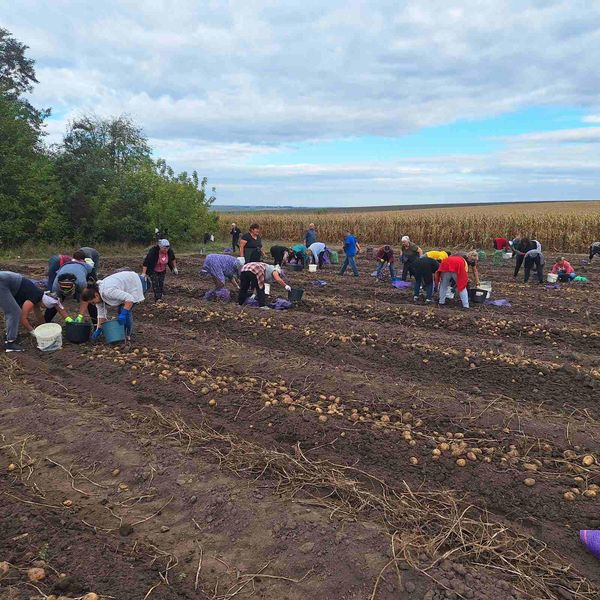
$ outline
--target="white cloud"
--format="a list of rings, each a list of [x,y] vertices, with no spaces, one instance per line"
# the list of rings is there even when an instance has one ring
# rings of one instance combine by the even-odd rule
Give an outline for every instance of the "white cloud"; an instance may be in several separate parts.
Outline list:
[[[0,22],[31,47],[40,82],[33,99],[39,106],[52,106],[57,118],[48,123],[49,139],[57,139],[66,122],[84,111],[108,116],[127,113],[145,129],[159,153],[178,166],[209,174],[219,188],[232,190],[230,200],[241,198],[240,184],[248,186],[252,201],[261,202],[260,189],[286,203],[285,189],[291,197],[319,201],[337,185],[349,191],[354,185],[353,199],[411,197],[411,184],[420,195],[444,193],[449,198],[459,193],[536,194],[546,191],[528,182],[551,181],[553,168],[581,174],[597,163],[595,148],[599,135],[596,127],[524,135],[505,140],[506,149],[483,157],[477,155],[392,163],[326,166],[301,165],[254,167],[252,161],[296,141],[333,139],[352,136],[399,136],[423,127],[488,116],[533,106],[578,106],[590,112],[583,122],[600,123],[598,56],[600,52],[600,0],[509,0],[499,3],[470,0],[450,4],[441,0],[417,3],[392,0],[323,0],[165,1],[106,0],[96,6],[71,0],[24,0],[0,4]],[[558,177],[570,194],[580,177]],[[581,184],[581,194],[588,194],[587,180]],[[276,179],[279,191],[270,185]]]

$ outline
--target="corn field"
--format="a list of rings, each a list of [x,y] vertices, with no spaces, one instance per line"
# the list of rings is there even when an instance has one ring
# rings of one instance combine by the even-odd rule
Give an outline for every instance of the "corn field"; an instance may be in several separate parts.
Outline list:
[[[320,240],[335,245],[340,244],[347,230],[354,233],[362,244],[398,244],[403,235],[407,235],[418,244],[426,248],[475,248],[490,249],[494,237],[507,237],[528,236],[539,240],[546,251],[583,253],[587,251],[591,242],[600,240],[600,202],[564,202],[500,206],[502,205],[379,211],[330,211],[308,212],[300,211],[225,213],[219,215],[220,236],[226,237],[233,221],[244,231],[253,221],[260,224],[264,239],[300,242],[309,223],[315,223]]]

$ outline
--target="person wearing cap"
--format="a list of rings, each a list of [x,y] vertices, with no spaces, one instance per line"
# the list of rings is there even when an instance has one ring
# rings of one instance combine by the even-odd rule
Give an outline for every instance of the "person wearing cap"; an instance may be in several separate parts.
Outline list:
[[[51,291],[59,298],[61,302],[65,301],[67,297],[73,296],[76,301],[79,301],[79,313],[76,320],[82,321],[84,312],[88,312],[93,322],[96,318],[96,312],[95,307],[88,307],[87,303],[81,301],[81,294],[85,288],[94,270],[94,264],[92,259],[86,257],[80,249],[74,253],[72,260],[66,263],[57,271]],[[45,322],[51,322],[57,313],[56,307],[51,307],[46,310],[45,317]]]
[[[83,300],[97,307],[98,318],[97,327],[91,336],[94,341],[102,335],[102,326],[108,319],[108,307],[118,307],[118,315],[117,319],[124,327],[127,340],[130,340],[133,329],[133,306],[145,300],[145,293],[152,285],[147,278],[132,271],[119,271],[97,282],[89,282],[82,295]]]
[[[18,332],[20,323],[28,332],[33,333],[34,329],[29,320],[29,316],[33,312],[40,324],[44,322],[43,309],[56,308],[65,319],[69,316],[58,299],[48,292],[44,292],[31,281],[18,273],[6,271],[0,271],[0,308],[4,314],[6,329],[6,336],[4,346],[5,352],[19,352],[25,350],[17,342]]]
[[[305,233],[304,239],[305,241],[305,247],[308,248],[317,241],[317,234],[316,229],[314,223],[310,223],[308,228]]]
[[[255,291],[260,308],[267,309],[266,302],[265,283],[270,283],[276,282],[285,288],[288,293],[292,289],[281,276],[281,267],[260,262],[253,262],[245,264],[241,269],[240,276],[240,286],[238,298],[238,304],[243,305],[251,293],[251,289]]]
[[[401,248],[403,268],[401,279],[406,282],[409,274],[413,275],[411,266],[413,261],[422,256],[423,252],[419,246],[410,240],[409,236],[403,236],[401,239]]]
[[[308,256],[311,263],[317,264],[319,269],[322,269],[324,262],[326,253],[328,253],[328,250],[325,244],[321,242],[315,242],[308,246],[306,251]]]
[[[232,240],[232,251],[235,252],[236,248],[240,248],[239,242],[241,234],[241,230],[236,223],[232,223],[231,226],[230,233]]]
[[[142,276],[151,278],[155,299],[157,302],[161,301],[164,291],[164,283],[167,267],[176,275],[178,275],[178,269],[175,255],[167,239],[160,239],[148,252],[143,262]]]
[[[390,278],[393,279],[395,278],[395,272],[394,265],[395,259],[393,250],[391,246],[386,244],[386,245],[380,247],[377,251],[375,257],[378,263],[376,272],[376,276],[378,279],[386,266],[389,268]]]
[[[232,282],[239,289],[239,282],[240,270],[244,263],[243,257],[236,257],[226,254],[209,254],[205,259],[202,268],[200,272],[210,276],[214,283],[214,291],[221,289],[225,286],[226,281]]]
[[[435,283],[439,290],[439,305],[444,307],[448,292],[453,282],[455,285],[464,309],[469,309],[469,300],[467,287],[469,278],[468,273],[468,265],[466,261],[463,257],[456,255],[451,255],[440,263],[435,275]]]

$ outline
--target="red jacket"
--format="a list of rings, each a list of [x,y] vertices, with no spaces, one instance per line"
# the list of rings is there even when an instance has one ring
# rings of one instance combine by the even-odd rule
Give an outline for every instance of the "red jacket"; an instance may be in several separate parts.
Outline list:
[[[435,278],[436,285],[440,284],[439,283],[441,273],[446,272],[456,273],[457,287],[459,292],[463,291],[468,285],[468,266],[463,257],[452,255],[442,261],[436,273]]]
[[[494,248],[499,251],[499,250],[503,250],[507,252],[511,250],[510,244],[508,239],[503,237],[499,237],[494,239]]]

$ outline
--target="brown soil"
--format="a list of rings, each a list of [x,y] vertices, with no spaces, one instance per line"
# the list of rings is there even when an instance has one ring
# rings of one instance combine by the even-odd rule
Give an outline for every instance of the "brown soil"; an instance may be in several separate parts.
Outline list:
[[[397,290],[368,276],[373,264],[360,259],[361,278],[339,277],[331,267],[318,275],[289,272],[290,282],[305,289],[305,300],[292,310],[269,312],[201,300],[209,282],[197,275],[203,258],[195,256],[180,260],[180,277],[167,277],[165,303],[157,307],[152,298],[135,308],[136,328],[132,348],[68,344],[59,352],[45,355],[30,347],[25,354],[1,356],[0,453],[0,560],[11,564],[0,582],[0,599],[78,598],[91,591],[106,599],[308,599],[597,598],[600,588],[599,562],[578,543],[578,529],[600,528],[600,465],[584,466],[585,455],[600,461],[600,314],[600,262],[580,269],[593,283],[563,285],[559,291],[512,279],[510,268],[482,264],[483,278],[493,280],[495,298],[508,298],[512,308],[475,305],[470,311],[412,303],[412,290]],[[29,261],[0,267],[43,277],[43,263]],[[103,270],[126,266],[139,269],[137,257],[107,260]],[[27,568],[43,566],[47,577],[39,583],[28,583]],[[309,284],[317,278],[328,281],[324,288]]]

